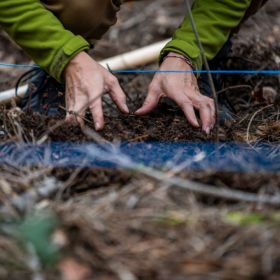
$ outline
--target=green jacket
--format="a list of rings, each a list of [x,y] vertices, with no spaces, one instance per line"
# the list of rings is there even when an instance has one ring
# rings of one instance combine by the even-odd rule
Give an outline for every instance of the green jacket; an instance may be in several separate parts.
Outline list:
[[[192,13],[207,59],[210,60],[214,58],[228,39],[232,31],[238,27],[245,15],[253,0],[196,0],[192,8]],[[161,53],[161,58],[171,51],[176,52],[189,57],[192,61],[195,68],[200,70],[202,67],[202,58],[190,20],[188,16],[186,16],[182,24],[175,33],[171,42],[167,44]]]
[[[89,48],[89,43],[80,36],[75,35],[71,32],[65,29],[58,19],[50,12],[43,7],[39,0],[0,0],[0,24],[10,35],[31,57],[38,64],[57,80],[61,81],[64,68],[73,57],[78,53]],[[193,14],[206,55],[208,59],[212,59],[218,52],[227,40],[232,30],[239,25],[252,1],[250,0],[196,0],[193,9]],[[190,57],[198,70],[202,67],[202,60],[188,16],[186,17],[181,25],[175,33],[172,40],[161,52],[161,57],[167,53],[173,51]]]
[[[58,19],[50,12],[43,7],[39,0],[0,0],[0,24],[9,34],[31,57],[38,64],[55,78],[60,81],[62,80],[62,74],[65,67],[68,63],[75,55],[83,50],[89,49],[89,44],[86,40],[79,36],[76,36],[71,32],[65,29]]]

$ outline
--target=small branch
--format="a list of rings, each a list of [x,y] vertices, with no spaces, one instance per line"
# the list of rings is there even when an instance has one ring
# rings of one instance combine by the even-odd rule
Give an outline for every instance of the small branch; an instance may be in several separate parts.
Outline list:
[[[240,89],[244,89],[247,88],[251,90],[252,90],[252,87],[249,85],[237,85],[235,86],[231,86],[223,89],[217,92],[217,95],[219,95],[226,92],[230,90]]]
[[[249,145],[250,143],[250,129],[253,122],[253,121],[257,115],[258,114],[263,111],[274,106],[274,104],[270,104],[270,105],[264,107],[256,111],[251,118],[247,128],[246,137],[246,141]]]
[[[191,6],[190,8],[189,0],[184,0],[187,7],[187,12],[191,22],[192,28],[196,38],[198,46],[200,50],[204,65],[207,71],[208,78],[213,97],[215,103],[216,113],[216,141],[219,142],[219,112],[218,108],[219,108],[218,102],[218,98],[213,79],[208,62],[202,43],[200,39],[199,33],[196,26],[192,13]]]
[[[142,174],[171,186],[180,188],[196,193],[207,196],[217,197],[228,200],[233,201],[267,204],[275,206],[280,206],[280,195],[271,196],[263,195],[258,195],[251,193],[241,191],[233,190],[228,189],[200,183],[189,180],[183,179],[176,176],[170,177],[170,174],[166,174],[156,169],[140,165],[136,163],[129,157],[121,152],[121,150],[115,146],[112,145],[106,146],[103,145],[103,150],[96,147],[93,149],[88,149],[88,153],[94,157],[117,165],[128,170],[130,170],[137,173]],[[89,128],[86,128],[84,131],[87,135],[99,143],[101,136],[96,137],[96,133]]]
[[[221,188],[184,179],[177,177],[169,177],[165,174],[157,170],[144,167],[137,168],[137,170],[143,174],[162,182],[190,191],[204,195],[221,198],[232,201],[246,202],[266,204],[277,206],[280,206],[280,195],[272,196],[261,195],[261,196],[254,194],[246,192],[227,189],[225,188]]]

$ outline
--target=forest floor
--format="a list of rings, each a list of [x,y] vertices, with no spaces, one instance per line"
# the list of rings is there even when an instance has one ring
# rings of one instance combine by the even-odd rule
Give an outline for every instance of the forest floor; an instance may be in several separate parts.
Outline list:
[[[0,165],[0,279],[63,279],[67,280],[104,279],[136,280],[141,279],[276,279],[280,279],[280,210],[278,206],[231,199],[190,191],[170,182],[167,178],[182,178],[185,184],[212,187],[216,189],[240,191],[260,197],[264,195],[279,196],[280,184],[280,172],[239,172],[228,170],[176,170],[176,166],[161,168],[161,180],[142,170],[129,170],[125,168],[62,167],[48,166],[23,166],[14,161]],[[274,148],[274,157],[276,161],[279,154],[280,124],[279,97],[280,83],[279,76],[228,75],[223,77],[223,92],[219,97],[228,99],[236,113],[236,120],[222,124],[209,136],[190,126],[177,106],[164,98],[157,109],[147,117],[123,116],[108,98],[104,98],[104,107],[106,126],[99,136],[103,141],[137,143],[161,142],[176,143],[197,142],[202,143],[216,141],[217,134],[221,143],[234,142],[253,146],[262,143]],[[182,1],[166,0],[155,0],[125,5],[119,14],[119,21],[96,46],[91,52],[94,57],[102,59],[162,40],[170,37],[182,20],[185,8]],[[259,13],[243,24],[239,33],[234,35],[232,52],[225,66],[231,69],[280,69],[280,2],[272,0]],[[44,143],[67,142],[82,144],[96,141],[96,134],[65,123],[59,118],[51,118],[32,113],[25,114],[8,105],[0,107],[0,147],[13,143],[36,143],[44,137]],[[132,112],[142,103],[153,75],[147,74],[119,74],[118,78],[128,97],[129,106]],[[0,61],[8,63],[31,63],[30,59],[2,32],[0,36]],[[0,68],[0,90],[12,88],[25,69]],[[55,189],[59,191],[39,194],[35,192],[43,186],[47,186],[44,190]],[[150,69],[156,69],[157,64],[145,66]],[[94,127],[89,116],[88,127]]]

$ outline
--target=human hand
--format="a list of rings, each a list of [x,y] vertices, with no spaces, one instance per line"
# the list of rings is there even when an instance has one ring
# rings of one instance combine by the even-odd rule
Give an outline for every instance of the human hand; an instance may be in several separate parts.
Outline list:
[[[148,94],[142,107],[134,113],[137,115],[144,115],[152,111],[158,104],[161,97],[165,96],[175,101],[183,111],[190,124],[195,127],[201,127],[194,112],[198,109],[202,125],[202,130],[209,134],[214,127],[215,123],[215,114],[216,116],[214,101],[213,99],[201,94],[199,90],[196,77],[193,73],[168,73],[156,73],[149,87]],[[183,57],[176,53],[169,53],[162,64],[159,70],[192,70],[191,66],[184,61]],[[182,58],[176,58],[173,56],[180,57]]]
[[[118,82],[117,78],[110,73],[110,72],[95,61],[87,54],[85,52],[81,52],[70,61],[64,72],[66,83],[66,105],[67,113],[66,120],[70,122],[78,122],[82,127],[84,124],[84,118],[87,107],[90,109],[94,122],[96,130],[101,130],[104,126],[104,119],[102,105],[102,95],[105,93],[109,93],[112,99],[123,113],[129,113],[129,110],[126,104],[126,98]]]

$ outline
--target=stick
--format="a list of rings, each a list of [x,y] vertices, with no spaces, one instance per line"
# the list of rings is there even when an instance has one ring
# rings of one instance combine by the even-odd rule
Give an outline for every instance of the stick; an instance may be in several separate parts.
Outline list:
[[[119,149],[112,145],[112,147],[104,146],[105,150],[103,148],[102,150],[97,148],[88,150],[88,153],[97,158],[104,159],[109,162],[136,173],[140,174],[145,175],[158,181],[171,186],[179,188],[205,196],[218,197],[226,200],[233,201],[266,204],[280,207],[280,195],[259,195],[241,191],[228,189],[221,187],[216,187],[212,185],[205,184],[185,179],[175,176],[171,177],[163,172],[149,167],[140,165],[134,162],[131,158],[124,154]],[[87,135],[98,143],[102,143],[102,137],[98,134],[88,127],[83,130],[86,135]]]
[[[201,41],[199,35],[196,25],[194,20],[189,2],[189,0],[185,0],[185,5],[186,3],[188,15],[190,19],[193,31],[195,35],[198,46],[200,50],[204,65],[208,73],[207,73],[210,86],[212,93],[213,98],[215,103],[216,111],[216,141],[219,142],[219,114],[218,107],[219,109],[218,102],[218,98],[214,83],[206,55]]]
[[[152,169],[145,167],[140,167],[137,171],[159,181],[190,191],[196,193],[213,197],[217,197],[232,201],[256,203],[266,204],[276,206],[280,206],[280,196],[278,195],[271,196],[265,195],[258,195],[246,192],[217,187],[180,178],[181,177],[169,177],[165,174],[163,172]]]
[[[276,105],[272,104],[269,104],[271,105],[268,105],[256,111],[251,118],[248,125],[246,133],[246,140],[247,144],[251,145],[250,144],[250,132],[251,126],[256,116],[263,111]]]

